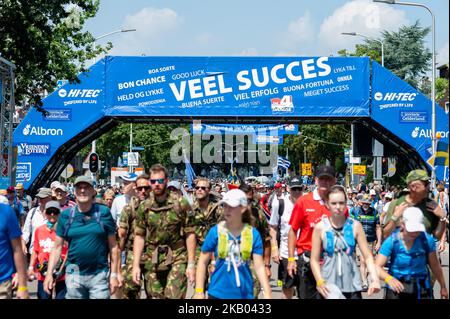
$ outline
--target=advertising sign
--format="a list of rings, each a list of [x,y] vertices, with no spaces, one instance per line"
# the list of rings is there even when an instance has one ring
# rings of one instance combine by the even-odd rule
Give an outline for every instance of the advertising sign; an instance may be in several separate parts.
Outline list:
[[[366,175],[366,165],[354,165],[353,168],[353,173],[356,175]]]
[[[313,175],[312,172],[312,163],[302,163],[301,167],[302,169],[302,175],[312,176]]]
[[[416,150],[425,162],[429,164],[429,160],[432,156],[431,149],[432,135],[431,100],[413,87],[377,63],[373,61],[372,112],[372,118],[383,126],[388,130],[403,140]],[[436,104],[436,133],[440,134],[442,142],[449,143],[449,116],[445,109]],[[436,165],[436,176],[438,180],[444,180],[446,167],[445,165]]]

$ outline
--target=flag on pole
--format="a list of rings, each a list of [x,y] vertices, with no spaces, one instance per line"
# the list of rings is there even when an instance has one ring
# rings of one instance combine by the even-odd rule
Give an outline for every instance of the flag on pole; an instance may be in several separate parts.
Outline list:
[[[278,166],[274,166],[272,171],[273,173],[272,181],[273,180],[275,182],[277,181],[279,177],[278,170]]]
[[[438,141],[436,149],[436,155],[434,163],[435,166],[448,166],[449,164],[449,144],[446,143],[442,141]]]
[[[288,169],[290,167],[291,163],[288,159],[284,158],[285,157],[278,156],[278,160],[277,160],[279,168],[280,167],[284,167],[282,168]]]
[[[449,144],[446,143],[442,141],[438,141],[437,143],[436,150],[436,154],[430,157],[427,161],[428,164],[433,167],[434,166],[448,166],[449,164]]]
[[[228,182],[234,185],[238,184],[239,180],[237,175],[236,173],[236,169],[234,168],[233,167],[230,171],[229,175],[228,176]]]
[[[187,178],[187,183],[188,181],[189,188],[193,186],[193,181],[195,180],[196,176],[196,175],[191,165],[189,159],[185,156],[187,155],[183,153],[184,160],[185,164],[185,174]]]

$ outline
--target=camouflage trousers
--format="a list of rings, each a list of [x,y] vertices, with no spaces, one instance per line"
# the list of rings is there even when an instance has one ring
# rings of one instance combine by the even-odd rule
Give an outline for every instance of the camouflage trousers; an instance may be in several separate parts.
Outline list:
[[[123,292],[122,299],[140,299],[142,285],[138,285],[134,282],[132,277],[133,263],[133,256],[132,252],[127,253],[126,267],[122,270],[122,274],[124,281],[122,291]],[[144,265],[145,264],[141,264],[141,273],[144,280],[144,287],[148,296],[146,288],[146,278],[142,275],[146,272]]]
[[[168,270],[152,272],[147,269],[144,276],[146,283],[147,298],[158,299],[184,299],[187,291],[187,278],[185,273],[187,265],[184,261],[183,263],[175,263],[170,266]]]

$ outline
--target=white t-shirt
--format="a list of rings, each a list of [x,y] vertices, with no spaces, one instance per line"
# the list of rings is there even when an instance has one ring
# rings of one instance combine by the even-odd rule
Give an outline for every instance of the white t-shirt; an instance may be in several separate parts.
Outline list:
[[[115,222],[118,224],[118,223],[120,219],[120,215],[124,207],[129,203],[131,198],[125,195],[121,195],[115,198],[114,199],[111,208],[111,214]]]
[[[289,223],[294,206],[294,204],[290,199],[290,195],[286,195],[288,196],[283,197],[284,201],[284,209],[283,213],[281,217],[280,228],[280,234],[279,253],[281,257],[285,258],[289,258],[288,247],[288,236],[290,227]],[[269,224],[273,226],[278,227],[279,215],[278,211],[279,205],[279,201],[275,197],[272,203],[271,214]],[[295,249],[295,257],[297,257],[297,249]]]
[[[28,213],[23,227],[22,233],[22,237],[26,244],[30,242],[29,253],[32,254],[34,245],[34,237],[36,229],[41,226],[47,223],[47,219],[45,213],[40,211],[39,207],[32,208]]]
[[[389,207],[389,206],[392,201],[393,200],[386,202],[384,205],[382,209],[382,213],[384,214],[384,219],[383,217],[382,225],[385,225],[386,223],[387,214]]]

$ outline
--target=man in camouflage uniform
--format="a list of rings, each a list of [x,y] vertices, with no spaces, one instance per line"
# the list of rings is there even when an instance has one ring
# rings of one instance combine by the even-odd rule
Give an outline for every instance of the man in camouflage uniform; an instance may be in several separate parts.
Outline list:
[[[271,255],[271,241],[270,230],[268,222],[263,211],[258,202],[254,200],[253,191],[252,187],[247,184],[241,184],[238,188],[246,194],[249,207],[251,210],[252,215],[254,219],[254,227],[259,231],[261,238],[263,242],[263,255],[265,266],[267,276],[270,278],[271,274],[271,261],[270,263]],[[255,299],[257,299],[261,289],[261,286],[254,270],[253,263],[251,267],[254,284],[254,293]]]
[[[219,203],[220,199],[217,195],[211,193],[211,182],[205,178],[200,178],[195,181],[194,194],[195,196],[192,209],[192,211],[188,214],[189,224],[193,226],[187,230],[195,232],[196,238],[196,261],[198,261],[203,243],[210,229],[220,221],[223,217],[223,208]],[[214,259],[210,264],[214,267]],[[194,267],[196,266],[191,264],[187,267]]]
[[[148,294],[147,297],[161,299],[165,298],[172,299],[180,299],[185,297],[187,286],[187,276],[192,283],[195,279],[195,269],[187,268],[187,263],[195,265],[195,254],[196,244],[195,233],[186,231],[191,227],[188,222],[187,212],[190,208],[188,201],[176,193],[167,190],[168,177],[166,168],[158,163],[150,168],[150,183],[152,191],[149,198],[139,205],[135,226],[135,233],[133,252],[133,280],[136,284],[140,283],[141,274],[140,259],[145,246],[144,254],[146,259],[144,276],[147,281],[146,288]]]
[[[123,269],[119,269],[121,274],[120,280],[123,287],[123,299],[140,299],[141,285],[134,283],[132,276],[133,262],[133,246],[135,225],[139,204],[149,198],[150,192],[150,187],[149,176],[146,174],[142,174],[136,179],[135,194],[138,196],[132,196],[129,203],[124,207],[120,215],[118,232],[120,253],[126,249],[126,265]],[[144,266],[145,262],[145,255],[142,255],[140,263],[141,273],[144,274],[145,270]],[[146,279],[144,276],[144,288],[146,288]]]

